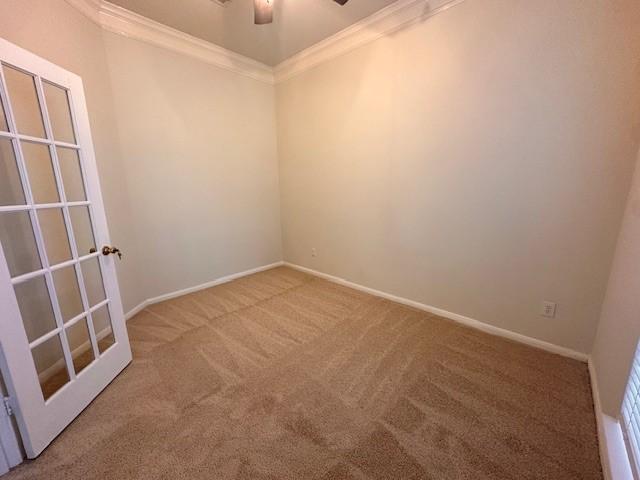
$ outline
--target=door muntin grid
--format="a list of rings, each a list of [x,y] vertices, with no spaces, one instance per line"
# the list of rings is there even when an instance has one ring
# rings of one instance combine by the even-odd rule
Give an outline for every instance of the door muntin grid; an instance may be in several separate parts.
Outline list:
[[[30,282],[44,283],[46,292],[45,303],[50,302],[54,323],[44,333],[38,332],[37,338],[28,338],[35,370],[42,376],[67,377],[54,389],[45,390],[42,382],[43,396],[47,402],[65,387],[71,384],[108,350],[103,342],[99,345],[101,338],[114,334],[110,321],[108,327],[96,332],[94,318],[104,327],[103,310],[107,311],[108,319],[110,302],[107,297],[95,304],[90,303],[82,267],[89,261],[98,263],[100,287],[104,293],[104,262],[95,244],[97,237],[93,221],[92,204],[88,196],[89,191],[81,147],[77,144],[78,132],[70,90],[7,63],[0,62],[0,111],[7,129],[0,128],[0,141],[10,142],[23,195],[14,195],[20,201],[10,205],[0,205],[0,226],[3,216],[21,214],[24,222],[27,214],[30,226],[26,233],[27,237],[32,235],[35,249],[31,254],[31,267],[10,274],[17,298],[21,289]],[[31,77],[44,134],[41,138],[21,133],[13,109],[11,85],[7,83],[5,73],[8,69],[13,78],[20,74]],[[48,150],[57,197],[46,203],[37,203],[25,158],[24,145],[37,145]],[[57,228],[60,241],[68,243],[68,254],[57,255],[52,252],[50,235],[55,234]],[[85,232],[80,236],[83,250],[78,252],[77,235],[73,212],[86,211],[83,219]],[[60,281],[56,286],[56,278],[63,274],[75,280],[77,292],[65,292]],[[53,365],[38,365],[45,354],[41,353],[46,348],[51,358],[60,357]],[[53,123],[49,110],[51,94],[56,97],[54,104],[56,111]],[[63,219],[55,221],[56,227],[47,232],[48,217]],[[72,295],[76,304],[74,309],[64,308]],[[64,104],[62,94],[66,98],[67,126],[61,108]],[[80,332],[85,341],[80,344],[75,332]],[[60,162],[77,162],[77,166]],[[55,349],[62,355],[51,355]],[[66,198],[70,191],[72,199]],[[63,312],[74,312],[65,316]],[[115,339],[108,347],[116,343]],[[33,269],[34,264],[40,268]]]

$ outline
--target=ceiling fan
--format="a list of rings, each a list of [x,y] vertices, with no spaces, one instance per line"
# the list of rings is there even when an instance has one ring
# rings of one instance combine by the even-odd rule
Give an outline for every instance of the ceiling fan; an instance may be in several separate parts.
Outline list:
[[[254,23],[257,25],[264,24],[268,24],[273,22],[273,8],[274,0],[254,0]],[[341,5],[345,5],[349,0],[332,0]]]

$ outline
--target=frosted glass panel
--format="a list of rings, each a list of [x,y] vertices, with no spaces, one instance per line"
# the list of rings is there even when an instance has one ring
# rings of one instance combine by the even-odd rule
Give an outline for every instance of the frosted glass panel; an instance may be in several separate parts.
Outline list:
[[[44,277],[40,276],[22,283],[15,285],[14,289],[22,317],[28,340],[31,342],[50,332],[56,328],[56,324],[47,286]]]
[[[14,277],[41,269],[42,267],[36,244],[29,213],[25,211],[20,211],[16,212],[8,212],[0,213],[0,240],[9,269],[11,276]]]
[[[96,249],[95,243],[89,211],[89,207],[84,206],[78,207],[70,207],[70,213],[71,221],[79,256],[81,257],[92,253],[92,249]]]
[[[8,127],[8,123],[7,123],[5,111],[1,101],[0,102],[0,131],[9,131]]]
[[[63,215],[62,209],[56,208],[44,209],[38,210],[38,216],[48,258],[50,265],[54,265],[71,259],[72,257]]]
[[[0,205],[22,205],[26,203],[18,168],[15,154],[11,140],[2,138],[0,141]]]
[[[66,329],[67,338],[69,343],[72,354],[73,364],[76,375],[86,368],[94,359],[94,355],[90,340],[89,332],[86,319],[82,319]]]
[[[58,147],[57,152],[66,198],[68,202],[79,201],[85,201],[86,197],[81,170],[78,150]]]
[[[94,306],[106,299],[103,283],[103,281],[98,258],[93,258],[82,262],[81,265],[85,287],[90,307]]]
[[[28,142],[21,142],[22,151],[27,170],[30,185],[34,199],[34,203],[39,204],[56,203],[60,201],[53,168],[49,147],[45,145]]]
[[[92,313],[94,328],[98,342],[99,351],[102,354],[111,346],[115,343],[109,311],[107,305]]]
[[[78,316],[84,311],[76,274],[74,266],[70,266],[53,272],[53,277],[56,292],[64,323]]]
[[[75,143],[75,137],[73,129],[69,103],[66,90],[47,82],[43,82],[43,86],[49,117],[51,124],[54,140],[69,143]]]
[[[35,137],[44,138],[45,132],[35,84],[35,80],[32,76],[11,67],[4,65],[4,74],[14,116],[17,127],[19,133]]]
[[[69,377],[65,362],[61,341],[59,335],[55,335],[54,337],[39,345],[32,350],[32,354],[36,370],[38,374],[43,395],[45,400],[49,398],[61,388],[69,382]]]

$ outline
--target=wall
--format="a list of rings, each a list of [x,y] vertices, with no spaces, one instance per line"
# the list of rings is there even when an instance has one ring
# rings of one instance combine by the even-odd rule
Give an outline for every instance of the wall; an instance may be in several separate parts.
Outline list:
[[[62,0],[6,0],[0,18],[0,36],[79,74],[84,80],[103,191],[113,243],[125,250],[125,259],[118,267],[126,311],[148,298],[280,259],[277,158],[279,149],[285,259],[376,288],[585,352],[590,351],[631,173],[638,132],[640,34],[635,28],[640,12],[632,0],[621,0],[603,10],[599,2],[570,0],[556,4],[523,1],[474,0],[331,61],[277,86],[277,147],[272,87],[127,38],[105,33]],[[537,314],[542,299],[560,302],[557,320],[545,320]]]
[[[273,87],[170,52],[107,33],[62,0],[33,0],[3,2],[0,20],[0,36],[83,77],[99,171],[112,243],[124,250],[123,262],[116,262],[125,312],[130,310],[148,298],[207,282],[219,277],[279,261],[281,254],[274,92]],[[25,241],[12,241],[22,230],[0,224],[0,238],[7,249],[16,245],[15,257],[25,261]],[[63,309],[73,310],[78,299],[72,282],[57,284]],[[60,358],[57,350],[39,348],[35,355],[39,371],[45,370]],[[35,329],[29,317],[40,325],[52,315],[23,308],[27,330]],[[27,307],[38,307],[33,300],[38,289],[30,287]],[[71,335],[72,349],[81,345],[85,338]]]
[[[274,93],[273,86],[137,41],[105,32],[104,37],[118,122],[119,141],[127,161],[126,174],[120,177],[130,192],[134,228],[141,245],[139,254],[144,268],[147,298],[197,285],[223,276],[282,260],[280,227]]]
[[[596,371],[602,407],[607,414],[617,418],[621,410],[622,401],[635,351],[640,337],[640,262],[640,155],[639,155],[631,193],[630,193],[618,242],[601,317],[592,354],[592,360]]]
[[[124,260],[117,265],[125,312],[146,299],[212,280],[221,276],[281,260],[281,251],[274,95],[273,87],[170,52],[122,37],[106,33],[63,0],[10,1],[3,2],[0,20],[0,36],[83,77],[112,243],[125,251]]]
[[[470,0],[432,18],[334,59],[277,86],[278,131],[284,254],[285,260],[579,351],[591,351],[640,134],[640,10],[634,0],[621,0],[605,7],[597,0],[568,0],[561,2]],[[560,303],[557,318],[549,320],[538,315],[543,299]]]
[[[133,220],[131,216],[129,193],[121,180],[125,169],[125,160],[119,147],[114,110],[106,58],[101,29],[63,0],[3,0],[0,18],[0,37],[20,46],[82,77],[84,85],[98,167],[112,243],[118,246],[127,253],[126,261],[119,263],[117,268],[124,308],[128,310],[144,299],[143,281],[139,273],[143,271],[137,253],[137,243],[133,229]]]
[[[145,298],[140,274],[142,270],[137,254],[137,243],[132,227],[129,194],[121,181],[125,163],[119,147],[105,52],[100,28],[62,0],[39,0],[19,1],[7,0],[2,3],[2,14],[0,18],[0,37],[5,39],[81,76],[83,80],[98,167],[112,244],[119,246],[129,254],[126,261],[117,265],[118,276],[125,310],[132,308]],[[31,298],[31,303],[21,302],[27,330],[41,330],[53,324],[52,313],[47,309],[38,311],[44,305],[33,300],[38,296],[46,295],[46,291],[37,288],[36,281],[26,283],[28,295],[21,299]],[[37,370],[41,373],[62,359],[60,348],[48,342],[34,350]],[[63,309],[75,301],[73,285],[61,277],[56,280]],[[75,327],[69,335],[72,350],[83,344],[87,338]],[[30,238],[20,234],[20,226],[13,223],[10,234],[15,238]],[[58,232],[41,214],[42,229]],[[54,249],[55,234],[46,238],[50,256]],[[0,234],[6,248],[7,232],[0,228]],[[31,253],[13,252],[24,261]],[[25,266],[23,273],[34,269]],[[44,181],[47,177],[37,176]],[[23,250],[28,244],[22,243]],[[18,248],[20,243],[13,242]]]

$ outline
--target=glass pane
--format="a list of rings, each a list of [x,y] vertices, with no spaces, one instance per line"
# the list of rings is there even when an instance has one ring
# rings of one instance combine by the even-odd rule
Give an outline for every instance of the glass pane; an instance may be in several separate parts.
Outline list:
[[[37,94],[34,77],[16,69],[4,65],[4,71],[5,79],[16,124],[19,133],[35,137],[44,138],[45,132],[38,99]]]
[[[9,139],[0,139],[0,205],[22,205],[26,203],[15,155],[12,143]]]
[[[75,137],[73,129],[68,95],[66,90],[45,81],[43,84],[43,88],[54,138],[57,141],[69,143],[75,143]]]
[[[53,276],[55,288],[63,320],[66,322],[80,315],[84,310],[80,294],[75,268],[71,266],[53,272]]]
[[[0,240],[9,269],[11,276],[14,277],[27,273],[41,269],[42,267],[36,244],[29,213],[26,211],[19,211],[17,212],[10,212],[0,213]]]
[[[39,345],[32,350],[32,354],[42,390],[45,401],[50,397],[67,383],[69,382],[69,378],[64,357],[61,341],[59,335],[55,336]]]
[[[86,319],[82,319],[66,329],[67,339],[69,343],[72,355],[73,363],[76,374],[79,373],[94,360],[94,355],[90,340],[89,332]]]
[[[86,198],[80,164],[78,151],[73,149],[58,147],[57,152],[60,167],[67,201],[71,202],[76,201],[84,201]]]
[[[102,301],[106,298],[103,284],[103,280],[101,272],[98,258],[92,258],[92,259],[82,262],[81,265],[85,287],[90,307],[94,306]]]
[[[5,113],[4,108],[1,101],[0,102],[0,131],[9,131]]]
[[[111,321],[107,305],[94,312],[92,314],[94,329],[98,342],[99,352],[102,354],[111,346],[115,343],[115,339],[113,333]]]
[[[56,203],[60,201],[54,174],[52,160],[50,154],[49,147],[46,145],[27,142],[21,142],[22,151],[27,170],[30,185],[34,199],[34,203],[38,204],[51,203]]]
[[[51,209],[42,209],[38,210],[38,216],[48,258],[50,265],[54,265],[71,259],[72,257],[63,215],[62,209],[56,208]]]
[[[56,328],[56,324],[48,288],[46,284],[44,276],[40,276],[14,286],[15,292],[28,340],[31,342],[50,332]]]
[[[91,221],[88,207],[84,206],[78,207],[70,207],[70,213],[71,221],[79,256],[84,256],[89,254],[96,250],[95,242],[93,234]]]

